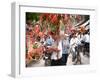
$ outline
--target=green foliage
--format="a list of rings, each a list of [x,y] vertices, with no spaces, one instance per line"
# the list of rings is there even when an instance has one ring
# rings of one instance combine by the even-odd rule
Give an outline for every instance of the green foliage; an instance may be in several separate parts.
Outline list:
[[[27,20],[31,20],[34,21],[32,20],[38,21],[39,19],[39,17],[40,13],[36,13],[26,12],[26,22]]]

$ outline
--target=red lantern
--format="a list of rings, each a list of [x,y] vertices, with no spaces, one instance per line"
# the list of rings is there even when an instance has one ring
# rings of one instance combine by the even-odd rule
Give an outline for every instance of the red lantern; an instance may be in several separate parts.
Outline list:
[[[58,19],[57,20],[57,15],[56,14],[52,17],[51,22],[51,23],[56,24]]]

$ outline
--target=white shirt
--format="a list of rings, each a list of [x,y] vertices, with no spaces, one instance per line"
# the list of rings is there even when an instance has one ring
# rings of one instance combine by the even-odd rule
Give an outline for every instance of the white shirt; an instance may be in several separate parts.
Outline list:
[[[55,41],[53,45],[56,46],[56,49],[57,47],[60,51],[57,53],[58,52],[53,52],[51,56],[51,59],[56,60],[61,58],[62,56],[62,42],[60,41],[58,45],[58,47],[56,44],[56,43]],[[58,54],[58,58],[57,56]]]
[[[82,41],[84,36],[81,34],[79,35],[77,35],[78,40],[78,44],[81,44],[81,40]]]
[[[83,36],[85,37],[83,38],[85,42],[89,43],[90,41],[90,36],[87,34]]]
[[[77,37],[81,42],[83,38],[83,36],[84,35],[81,34],[77,35]]]
[[[74,47],[77,46],[78,42],[79,42],[78,38],[71,38],[70,45],[70,47]]]

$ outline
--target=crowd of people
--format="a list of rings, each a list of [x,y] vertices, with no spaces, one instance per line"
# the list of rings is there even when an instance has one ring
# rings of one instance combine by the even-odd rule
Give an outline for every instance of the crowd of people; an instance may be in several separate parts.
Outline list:
[[[44,61],[44,65],[47,66],[54,66],[67,65],[67,62],[69,54],[72,54],[72,62],[75,62],[76,65],[78,61],[81,65],[81,61],[80,52],[84,53],[83,54],[83,55],[87,55],[89,58],[90,53],[89,48],[90,48],[89,44],[90,46],[90,33],[89,28],[87,29],[83,26],[77,28],[77,27],[73,29],[72,29],[70,33],[66,33],[68,32],[67,30],[68,28],[66,29],[64,33],[55,34],[51,32],[47,33],[45,33],[45,30],[41,32],[40,31],[40,24],[38,23],[34,25],[34,28],[32,24],[28,24],[27,22],[26,29],[26,66],[28,66],[28,64],[32,61],[40,61],[42,58]],[[64,26],[66,26],[65,24]]]

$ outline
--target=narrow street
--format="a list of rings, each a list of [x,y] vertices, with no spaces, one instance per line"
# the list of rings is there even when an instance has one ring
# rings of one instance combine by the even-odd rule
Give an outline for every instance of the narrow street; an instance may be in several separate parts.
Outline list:
[[[90,61],[88,60],[90,59],[87,55],[83,55],[83,53],[80,53],[81,59],[81,64],[84,64],[82,65],[86,64],[85,65],[88,64],[89,64]],[[76,62],[72,62],[72,54],[70,54],[68,58],[67,65],[74,65],[75,63]]]
[[[76,64],[77,65],[85,65],[90,63],[90,59],[87,55],[83,55],[83,53],[80,53],[81,59],[81,64]],[[46,65],[44,64],[45,62],[42,58],[40,61],[36,62],[34,62],[34,61],[29,64],[28,67],[42,67]],[[72,54],[69,54],[67,63],[66,67],[67,65],[70,66],[68,65],[73,65],[76,63],[74,62],[76,61],[72,62]]]

